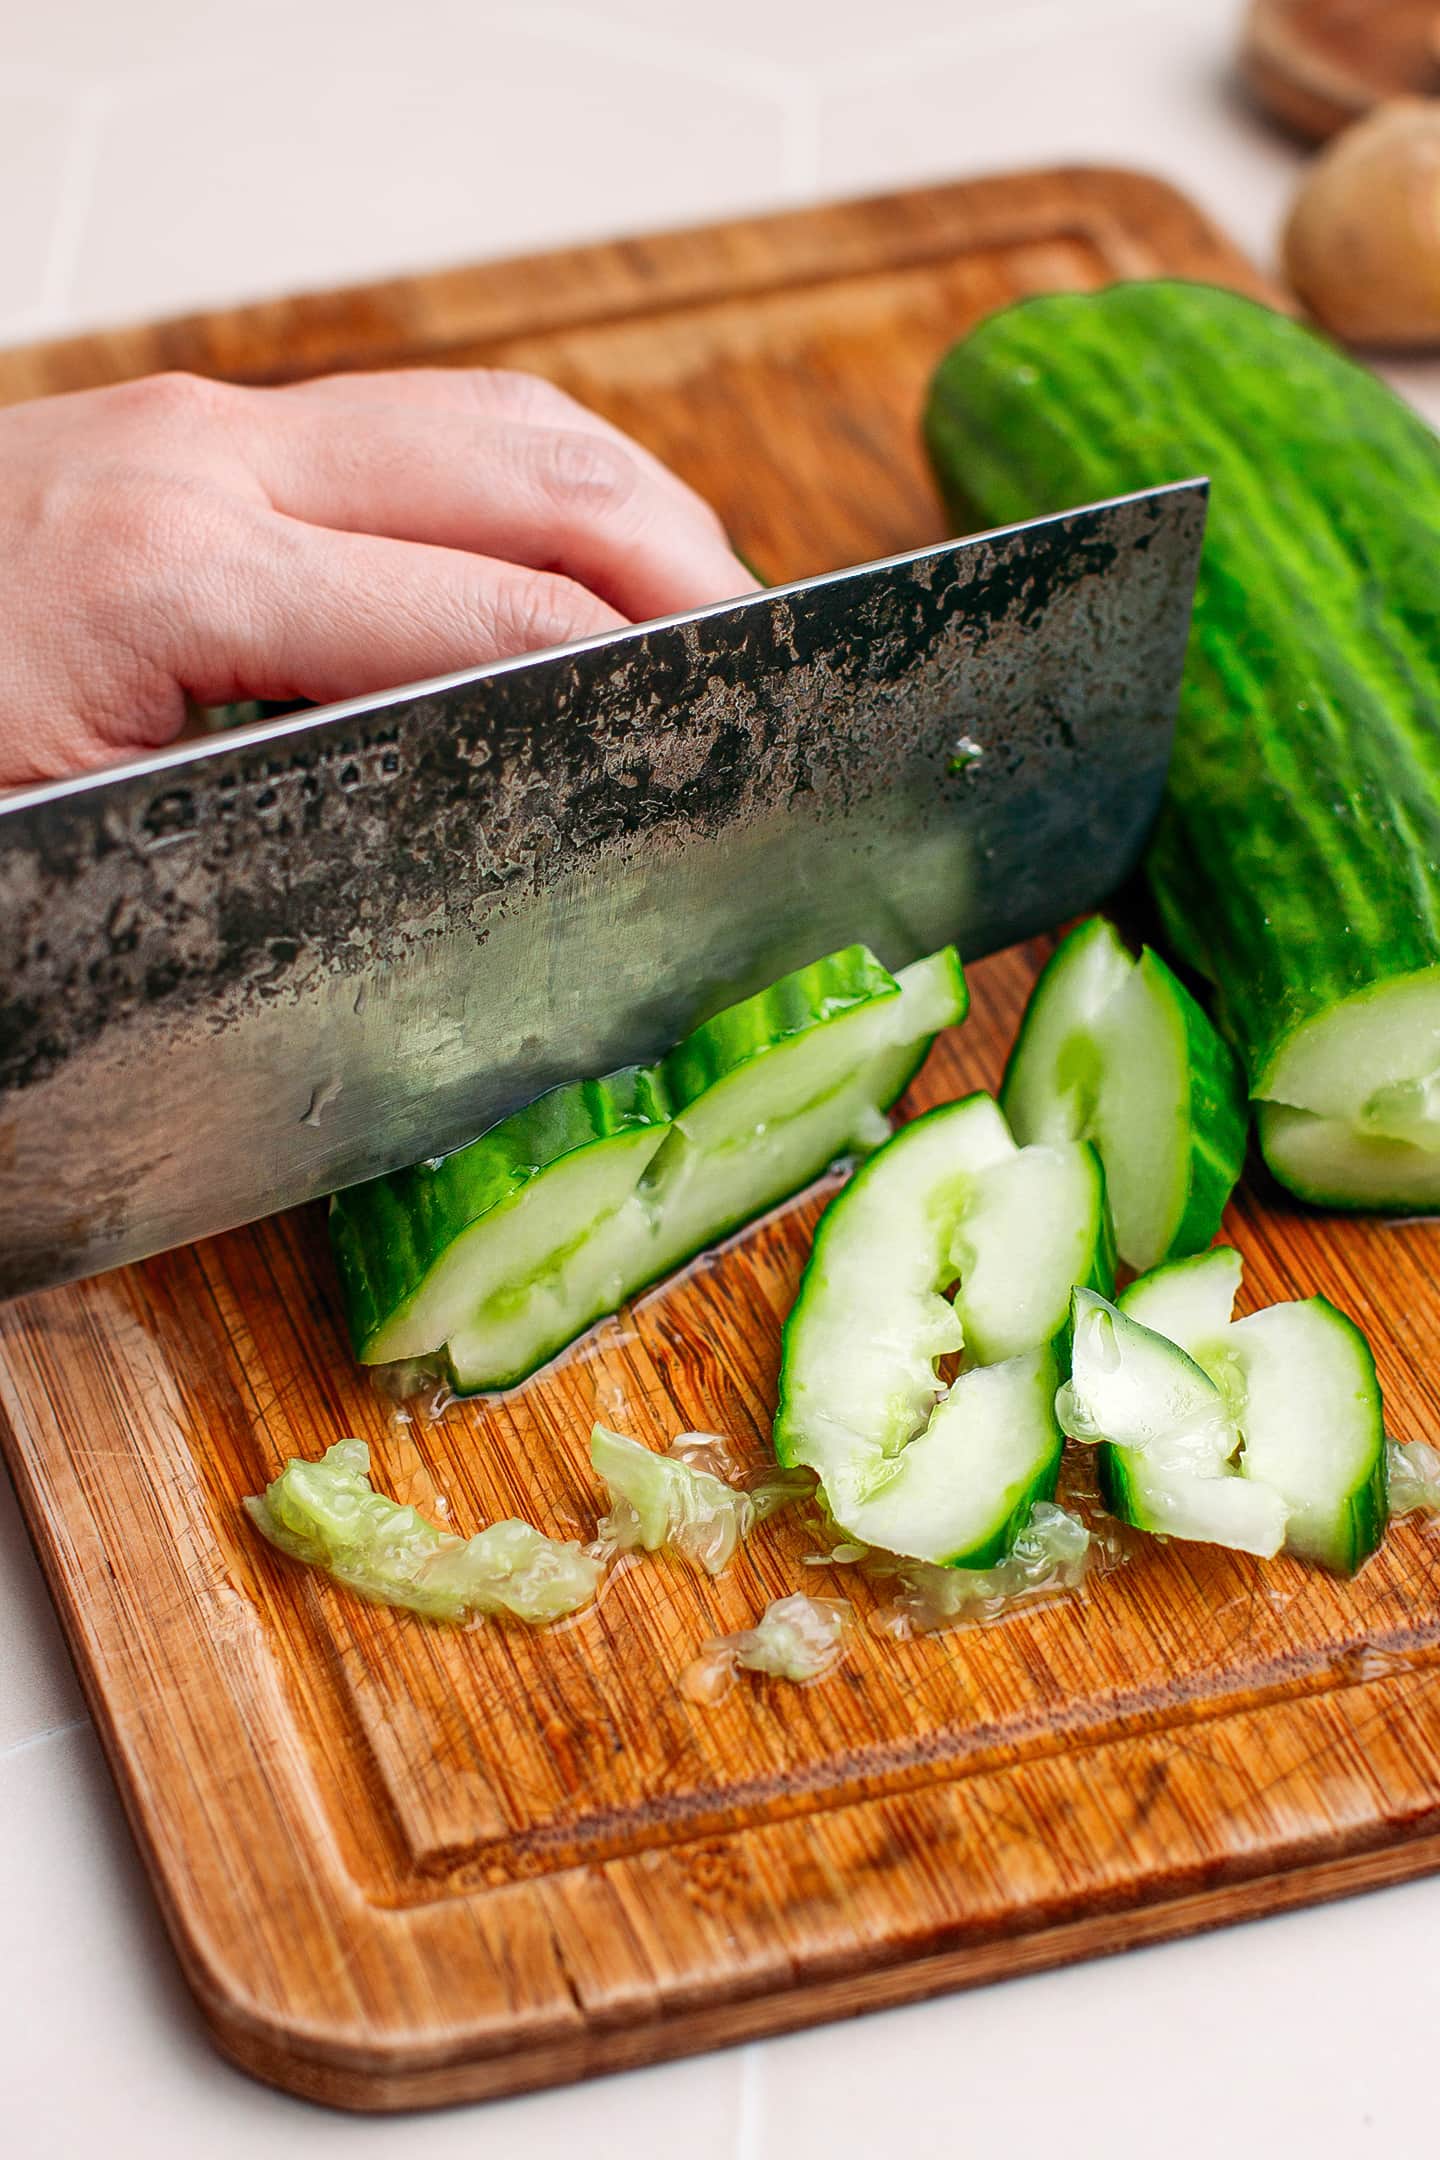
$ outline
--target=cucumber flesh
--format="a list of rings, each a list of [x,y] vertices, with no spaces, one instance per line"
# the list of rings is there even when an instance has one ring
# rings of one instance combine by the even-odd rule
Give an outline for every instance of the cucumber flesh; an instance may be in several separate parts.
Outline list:
[[[449,1384],[460,1394],[514,1385],[596,1321],[693,1256],[806,1186],[836,1159],[889,1133],[882,1115],[919,1067],[936,1032],[963,1017],[967,995],[957,956],[948,948],[874,984],[875,962],[864,954],[872,995],[840,1006],[821,962],[800,999],[793,978],[703,1028],[664,1063],[669,1096],[681,1099],[672,1122],[616,1206],[586,1218],[558,1192],[553,1250],[536,1266],[512,1265],[500,1291],[474,1301],[466,1317],[445,1336]]]
[[[1134,963],[1110,921],[1097,915],[1081,923],[1063,939],[1040,974],[1031,993],[1002,1084],[1000,1101],[1015,1136],[1024,1143],[1064,1141],[1086,1136],[1093,1122],[1100,1079],[1100,1060],[1095,1031],[1102,1014],[1133,975]]]
[[[1286,1550],[1343,1574],[1351,1574],[1380,1544],[1388,1517],[1383,1413],[1373,1357],[1362,1333],[1322,1296],[1273,1306],[1233,1323],[1224,1344],[1239,1373],[1246,1477],[1262,1479],[1282,1494],[1287,1506]]]
[[[1097,1153],[1087,1144],[1018,1148],[972,1177],[949,1252],[959,1282],[954,1301],[968,1357],[978,1365],[996,1364],[1065,1330],[1069,1291],[1078,1283],[1108,1291],[1113,1285],[1105,1186]]]
[[[909,1557],[971,1569],[986,1569],[1005,1555],[1030,1518],[1034,1503],[1053,1499],[1063,1444],[1053,1411],[1058,1369],[1053,1351],[1047,1347],[964,1372],[934,1410],[924,1430],[888,1462],[883,1480],[848,1510],[842,1526],[863,1543]]]
[[[1065,1430],[1078,1439],[1102,1443],[1101,1483],[1113,1511],[1148,1532],[1229,1546],[1264,1556],[1274,1555],[1285,1542],[1287,1507],[1279,1491],[1242,1472],[1236,1458],[1240,1442],[1219,1386],[1181,1347],[1094,1294],[1076,1290],[1071,1380],[1060,1392],[1056,1411]]]
[[[598,1082],[571,1083],[551,1091],[463,1150],[334,1196],[329,1227],[357,1355],[366,1364],[418,1358],[437,1350],[477,1307],[506,1297],[509,1285],[553,1264],[558,1247],[582,1227],[611,1217],[633,1191],[669,1131],[668,1107],[655,1074],[637,1067]]]
[[[1286,1550],[1342,1573],[1353,1573],[1379,1544],[1388,1515],[1383,1411],[1373,1359],[1362,1332],[1323,1297],[1282,1303],[1236,1321],[1230,1317],[1241,1278],[1240,1256],[1227,1247],[1165,1267],[1131,1285],[1118,1301],[1123,1317],[1168,1339],[1218,1390],[1245,1483],[1272,1489],[1284,1504]],[[1146,1469],[1127,1460],[1111,1468],[1123,1503]]]
[[[1170,1263],[1133,1282],[1118,1299],[1119,1308],[1130,1318],[1178,1345],[1205,1370],[1209,1358],[1219,1352],[1231,1321],[1242,1278],[1241,1257],[1233,1247],[1219,1246],[1187,1259]]]
[[[1243,1087],[1233,1056],[1183,985],[1150,948],[1133,961],[1110,923],[1098,917],[1083,923],[1062,942],[1038,980],[1004,1079],[1001,1102],[1021,1142],[1089,1138],[1096,1143],[1104,1167],[1119,1256],[1142,1271],[1165,1258],[1199,1251],[1212,1240],[1243,1163],[1246,1128]]]
[[[827,1209],[785,1335],[774,1448],[782,1464],[814,1469],[836,1522],[861,1541],[941,1564],[984,1566],[1008,1548],[1033,1503],[1053,1492],[1062,1440],[1052,1412],[1057,1338],[1063,1341],[1073,1280],[1108,1274],[1103,1185],[1094,1153],[1084,1144],[1020,1151],[993,1099],[976,1094],[913,1121],[870,1160]],[[964,1348],[972,1364],[946,1393],[938,1377],[937,1361]],[[944,1296],[960,1271],[954,1305]]]
[[[1272,1171],[1298,1194],[1327,1205],[1424,1209],[1440,1207],[1440,969],[1393,982],[1345,1000],[1290,1035],[1256,1084],[1261,1145]]]

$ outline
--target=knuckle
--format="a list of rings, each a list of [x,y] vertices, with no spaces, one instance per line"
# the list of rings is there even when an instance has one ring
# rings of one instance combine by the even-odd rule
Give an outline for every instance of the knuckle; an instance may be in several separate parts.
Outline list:
[[[597,626],[597,606],[580,586],[562,577],[545,572],[505,580],[487,595],[486,606],[497,651],[508,654],[542,651],[590,634]]]
[[[185,371],[173,370],[146,376],[116,387],[109,395],[117,408],[139,424],[167,432],[179,427],[188,427],[227,412],[239,394],[232,386]]]
[[[637,464],[621,445],[608,438],[567,428],[542,435],[531,449],[546,496],[564,508],[584,510],[592,514],[620,509],[634,498],[639,476]]]
[[[481,371],[475,378],[482,400],[505,417],[534,422],[547,422],[572,409],[572,401],[548,379],[521,370],[493,369]]]

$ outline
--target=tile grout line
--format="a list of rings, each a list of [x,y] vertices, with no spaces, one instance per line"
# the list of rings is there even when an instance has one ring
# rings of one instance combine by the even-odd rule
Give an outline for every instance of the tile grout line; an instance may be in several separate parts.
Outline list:
[[[54,1740],[88,1727],[91,1721],[88,1716],[82,1715],[73,1719],[31,1734],[0,1749],[0,1765]]]

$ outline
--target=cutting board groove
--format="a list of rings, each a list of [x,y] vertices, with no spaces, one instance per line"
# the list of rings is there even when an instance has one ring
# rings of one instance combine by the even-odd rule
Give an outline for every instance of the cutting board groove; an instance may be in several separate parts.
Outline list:
[[[583,1536],[596,1512],[585,1441],[595,1415],[657,1447],[685,1428],[725,1432],[760,1460],[773,1401],[780,1331],[825,1185],[605,1327],[512,1397],[403,1423],[348,1363],[319,1210],[304,1211],[0,1310],[0,1436],[181,1961],[221,2048],[260,2077],[351,2108],[393,2108],[502,2093],[715,2045],[1402,1878],[1440,1858],[1440,1548],[1409,1522],[1355,1585],[1196,1548],[1154,1546],[1072,1598],[982,1629],[897,1645],[868,1627],[877,1594],[841,1570],[805,1566],[815,1533],[791,1517],[772,1525],[718,1583],[659,1560],[618,1570],[597,1610],[544,1637],[495,1627],[456,1635],[360,1604],[258,1545],[237,1506],[285,1461],[352,1432],[369,1440],[384,1488],[424,1505],[443,1494],[462,1529],[511,1512]],[[1023,292],[1168,271],[1264,290],[1240,257],[1172,191],[1131,174],[1068,171],[975,182],[67,341],[0,356],[0,400],[180,365],[265,383],[321,368],[480,360],[541,369],[642,437],[715,500],[743,549],[769,577],[796,576],[928,541],[942,530],[915,433],[923,383],[943,347],[981,314]],[[1319,1288],[1374,1330],[1394,1430],[1440,1439],[1432,1297],[1440,1231],[1303,1217],[1254,1187],[1233,1212],[1253,1302]],[[685,1702],[674,1678],[701,1643],[799,1585],[853,1598],[862,1623],[846,1670],[813,1691],[747,1684],[712,1710]],[[910,1108],[995,1081],[1043,948],[1035,944],[974,969],[974,1017],[935,1053]]]

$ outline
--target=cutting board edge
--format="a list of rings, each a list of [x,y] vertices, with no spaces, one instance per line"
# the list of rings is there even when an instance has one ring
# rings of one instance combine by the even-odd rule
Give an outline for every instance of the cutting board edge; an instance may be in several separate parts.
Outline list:
[[[634,234],[334,288],[315,288],[137,323],[107,324],[0,349],[0,404],[172,368],[265,385],[321,371],[391,366],[444,357],[457,347],[584,327],[655,309],[663,294],[671,307],[696,306],[846,273],[857,275],[1014,240],[1016,218],[1033,211],[1041,237],[1054,237],[1053,190],[1063,189],[1073,206],[1067,230],[1089,237],[1100,226],[1123,253],[1127,226],[1139,221],[1193,258],[1192,275],[1208,273],[1274,302],[1273,283],[1234,250],[1213,220],[1162,174],[1118,165],[1069,163],[932,182],[807,206]],[[783,227],[794,254],[781,277],[746,259],[746,241]],[[536,321],[536,289],[568,283],[567,303]],[[837,264],[836,231],[849,225],[850,253]],[[908,257],[896,241],[908,231],[918,252]],[[287,357],[279,363],[254,358],[279,346]],[[1148,263],[1136,253],[1130,275],[1150,274]]]
[[[230,1999],[211,1996],[186,1965],[186,1976],[212,2042],[226,2059],[261,2082],[304,2099],[356,2113],[383,2114],[512,2098],[914,2004],[996,1982],[1018,1979],[1330,1903],[1440,1873],[1440,1833],[1414,1840],[1400,1830],[1383,1844],[1344,1857],[1246,1876],[1218,1887],[994,1938],[923,1958],[868,1967],[782,1991],[772,1989],[622,2026],[586,2026],[576,2040],[483,2056],[463,2049],[450,2061],[411,2059],[403,2043],[381,2052],[366,2066],[313,2051],[286,2028],[268,2028],[234,2015]]]

